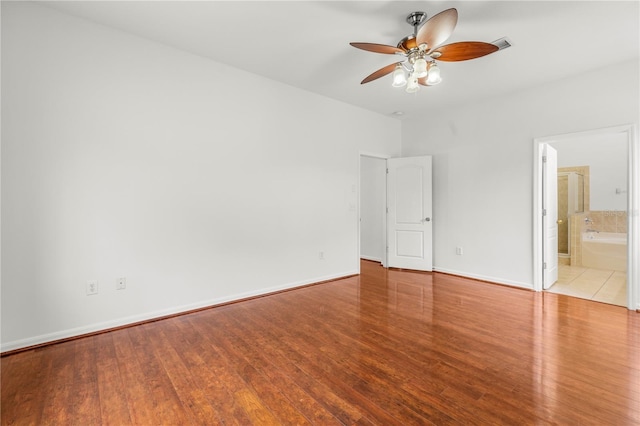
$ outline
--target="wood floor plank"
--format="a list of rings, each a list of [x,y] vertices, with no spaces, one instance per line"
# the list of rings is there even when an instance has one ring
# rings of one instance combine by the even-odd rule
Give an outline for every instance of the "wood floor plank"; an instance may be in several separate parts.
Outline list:
[[[151,346],[157,356],[159,362],[171,383],[189,419],[189,424],[197,424],[204,425],[221,423],[217,412],[211,405],[204,390],[193,380],[191,372],[183,363],[178,351],[183,351],[185,347],[180,345],[173,346],[172,342],[177,342],[166,336],[172,328],[171,326],[162,328],[155,339],[151,342]],[[170,335],[175,338],[175,334]]]
[[[236,342],[235,347],[241,348],[242,355],[250,365],[260,372],[271,385],[290,402],[291,406],[299,413],[301,417],[312,424],[320,424],[327,425],[340,423],[320,405],[291,378],[285,374],[283,369],[278,368],[272,361],[272,356],[265,354],[264,347],[258,343],[260,339],[255,334],[258,327],[249,327],[237,325],[235,336]],[[305,424],[300,418],[298,422],[293,420],[292,424]],[[198,324],[194,322],[193,327],[198,329]],[[280,414],[275,407],[274,414]],[[286,408],[288,414],[291,409]],[[282,417],[287,417],[286,413]]]
[[[316,360],[310,360],[304,356],[300,346],[305,342],[299,341],[291,345],[286,332],[273,335],[269,334],[269,330],[263,330],[263,334],[269,337],[272,342],[278,341],[276,345],[261,344],[261,349],[269,354],[271,361],[290,376],[308,393],[327,410],[344,424],[368,423],[357,405],[345,398],[341,389],[329,386],[321,379],[323,372],[319,372],[315,365]],[[272,316],[270,324],[277,324]]]
[[[252,412],[256,406],[263,406],[265,411],[269,411],[269,416],[278,419],[278,422],[284,424],[307,424],[310,422],[291,403],[284,395],[278,387],[274,385],[271,381],[263,372],[260,363],[256,363],[256,359],[251,357],[244,347],[239,339],[235,339],[233,343],[227,342],[222,349],[229,357],[233,361],[232,366],[238,374],[252,391],[250,394],[239,392],[234,394],[242,399],[242,406],[251,408]]]
[[[70,424],[100,424],[101,420],[100,397],[99,398],[98,378],[96,364],[96,346],[97,336],[93,336],[75,341],[74,349],[75,357],[73,365],[74,377],[70,401],[71,405],[69,408],[71,412]]]
[[[361,275],[118,330],[2,357],[0,424],[5,425],[146,425],[153,424],[252,425],[279,424],[342,425],[448,425],[531,425],[640,425],[640,314],[619,307],[550,293],[537,293],[443,274],[388,270],[373,262],[363,261]]]
[[[279,423],[268,408],[264,406],[262,401],[251,389],[246,388],[239,391],[234,395],[239,403],[248,414],[251,424],[277,424]]]
[[[251,322],[251,317],[258,318],[260,317],[258,310],[252,309],[250,313],[247,309],[244,313],[251,316],[242,318],[244,325],[238,322],[237,327],[244,330],[242,334],[237,335],[238,340],[244,343],[244,352],[251,355],[251,362],[258,362],[262,367],[262,371],[270,371],[272,376],[282,368],[282,363],[291,362],[290,354],[294,352],[289,352],[287,357],[280,356],[281,352],[272,346],[268,348],[265,347],[259,337],[252,334],[254,330],[260,330],[260,325],[255,322]],[[321,411],[316,408],[307,418],[316,423],[320,421],[324,424],[329,424],[334,423],[337,419],[331,415],[331,410],[327,407]],[[261,342],[259,346],[264,352],[269,354],[268,359],[259,359],[260,355],[252,352],[251,346],[256,346],[256,344],[251,342],[248,338],[253,335],[253,342]],[[301,350],[290,346],[283,335],[278,338],[279,345],[287,345],[290,351],[295,351],[296,356],[304,356]],[[368,422],[367,419],[362,418],[358,407],[354,406],[348,408],[354,418],[361,417],[356,421]],[[318,375],[314,374],[316,370],[312,369],[307,373],[309,380],[318,380]],[[292,404],[300,410],[304,412],[308,412],[308,407],[301,406],[292,399]],[[378,407],[372,406],[372,410],[368,410],[370,416],[374,412],[380,415]],[[342,405],[344,406],[346,400],[335,394],[336,401],[342,399]],[[261,330],[260,333],[268,335],[269,330]],[[303,399],[308,402],[308,394],[304,394]],[[336,416],[341,417],[342,413],[336,412]],[[331,391],[336,392],[336,388],[334,386]],[[248,329],[245,325],[251,325]]]
[[[368,413],[365,417],[381,423],[387,423],[393,419],[372,400],[368,398],[361,392],[354,392],[366,382],[366,377],[359,377],[345,368],[342,360],[337,357],[334,359],[325,352],[325,342],[318,340],[313,325],[309,325],[304,331],[306,338],[301,340],[299,335],[286,333],[278,338],[289,350],[286,357],[291,358],[316,380],[321,382],[332,389],[339,397],[352,400],[355,404],[354,408],[359,411]],[[357,351],[356,345],[343,348],[344,358]],[[333,343],[337,343],[334,335],[329,338]],[[283,328],[287,326],[283,324],[279,328]],[[269,333],[266,329],[263,333]]]
[[[234,337],[216,317],[214,321],[204,321],[198,324],[204,328],[196,331],[205,338],[201,344],[202,351],[200,355],[205,364],[211,366],[213,375],[210,377],[208,390],[219,404],[217,407],[221,414],[221,418],[225,421],[232,421],[240,425],[251,424],[251,412],[247,411],[248,406],[244,404],[242,390],[247,388],[248,384],[243,379],[240,373],[234,366],[235,361],[225,354],[224,349]]]
[[[168,424],[188,424],[192,418],[190,414],[184,408],[169,377],[160,360],[163,354],[157,352],[154,342],[158,339],[162,324],[158,322],[154,322],[138,327],[128,329],[135,347],[135,356],[138,360],[138,366],[142,373],[142,380],[150,391],[151,400],[153,404],[152,409],[154,418],[162,419]]]
[[[319,325],[312,316],[305,314],[310,327],[303,342],[307,344],[300,349],[302,355],[308,359],[307,364],[316,360],[316,375],[331,375],[331,384],[334,389],[342,383],[346,384],[349,390],[358,391],[350,397],[357,398],[367,411],[373,410],[369,404],[388,407],[389,413],[396,422],[400,419],[426,424],[432,419],[438,424],[446,424],[453,419],[425,404],[413,404],[408,394],[404,393],[401,388],[386,389],[384,393],[374,391],[384,382],[384,373],[381,368],[381,364],[374,359],[366,360],[364,356],[364,347],[358,340],[335,332],[338,324],[331,324],[332,334],[316,334],[311,331],[316,330]],[[388,402],[393,399],[402,400],[403,404],[395,405]],[[350,362],[353,356],[357,352],[357,362]],[[327,317],[323,321],[328,324]],[[335,345],[335,350],[330,349]],[[392,373],[391,376],[399,376]]]
[[[320,386],[315,386],[309,387],[310,384],[314,384],[314,380],[310,377],[295,364],[291,355],[293,351],[291,348],[282,349],[281,335],[268,340],[278,343],[276,345],[262,344],[260,339],[255,339],[254,344],[259,346],[263,352],[269,354],[270,362],[290,377],[316,401],[326,408],[331,407],[331,411],[336,417],[341,418],[350,423],[355,423],[361,417],[360,413],[348,404],[338,398],[330,388],[320,388]],[[229,351],[229,342],[233,341],[234,345],[238,345],[238,337],[233,335],[230,341],[222,343],[221,348]],[[224,319],[223,326],[225,330],[231,330],[231,325],[233,318],[229,317]],[[207,333],[214,334],[215,330],[209,329]],[[234,354],[236,350],[231,350],[230,353]],[[280,348],[274,350],[274,346]],[[322,391],[317,390],[319,387]]]
[[[46,384],[45,380],[48,373],[46,358],[41,349],[17,354],[15,356],[2,358],[0,370],[4,372],[14,372],[18,374],[1,374],[1,382],[0,389],[2,389],[0,407],[0,419],[7,424],[15,424],[36,425],[40,423],[45,393],[37,391]]]
[[[49,424],[53,425],[72,424],[73,410],[72,398],[74,391],[73,387],[74,381],[75,351],[76,341],[71,341],[52,346],[47,353],[49,363],[46,368],[47,374],[47,378],[44,384],[44,397],[42,411],[41,424]]]
[[[120,372],[116,350],[114,343],[114,335],[117,333],[106,333],[96,336],[97,343],[96,364],[100,411],[101,415],[101,423],[104,425],[121,425],[123,426],[132,424],[132,420],[129,411],[127,396],[127,391]]]
[[[399,354],[390,346],[386,352],[378,349],[386,347],[379,341],[372,341],[369,345],[361,347],[358,362],[369,366],[374,372],[371,381],[399,381],[403,384],[402,388],[407,394],[417,398],[422,398],[425,393],[442,392],[445,388],[444,383],[450,382],[447,388],[465,386],[470,373],[467,371],[458,373],[457,378],[451,370],[443,374],[444,366],[442,359],[438,360],[433,359],[429,362],[421,364],[413,363],[411,357],[384,357],[388,354]],[[458,407],[455,413],[455,422],[472,423],[476,415],[465,411],[463,407]],[[452,401],[447,401],[446,405],[441,401],[431,401],[427,405],[422,399],[418,412],[428,407],[437,410],[444,407],[449,411],[452,406]],[[426,387],[419,381],[412,380],[412,372],[417,370],[428,372],[429,379],[439,376],[436,380],[430,380]],[[426,416],[431,419],[436,419],[436,424],[444,424],[453,420],[449,416],[437,418],[438,411],[429,411]],[[411,333],[407,332],[405,345],[411,346]],[[480,397],[484,391],[475,391],[475,398]],[[332,329],[339,329],[339,324],[332,324]],[[493,379],[490,385],[495,386]],[[402,368],[393,368],[397,365]],[[361,341],[366,341],[360,336]]]
[[[154,419],[153,402],[151,391],[144,376],[136,354],[137,348],[133,345],[129,328],[110,333],[113,339],[114,353],[115,358],[111,361],[118,367],[113,366],[111,374],[115,374],[119,375],[123,385],[130,417],[133,424],[142,424],[146,419]]]
[[[217,348],[220,344],[219,340],[209,335],[203,334],[196,328],[189,324],[185,327],[182,321],[176,321],[173,325],[182,336],[189,335],[188,345],[180,353],[183,362],[196,386],[202,389],[210,405],[216,412],[221,424],[249,424],[249,418],[246,412],[236,404],[234,394],[245,386],[236,373],[230,366],[228,360],[221,356]]]

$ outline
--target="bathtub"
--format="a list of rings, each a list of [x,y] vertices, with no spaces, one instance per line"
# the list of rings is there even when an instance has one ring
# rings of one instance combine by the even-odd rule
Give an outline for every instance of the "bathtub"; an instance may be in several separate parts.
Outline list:
[[[592,232],[586,233],[582,233],[582,266],[599,269],[609,270],[626,271],[627,263],[627,233]]]

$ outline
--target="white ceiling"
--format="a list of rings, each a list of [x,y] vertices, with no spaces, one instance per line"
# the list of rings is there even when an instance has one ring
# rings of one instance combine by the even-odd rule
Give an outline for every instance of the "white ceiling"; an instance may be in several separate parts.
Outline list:
[[[297,87],[386,115],[402,110],[405,117],[419,117],[438,107],[459,105],[560,79],[618,62],[639,57],[640,10],[638,1],[295,1],[86,1],[47,2],[47,6],[153,40]],[[372,53],[352,48],[348,42],[369,42],[394,45],[413,30],[404,20],[411,11],[422,10],[430,16],[450,7],[457,8],[459,16],[457,28],[446,43],[460,41],[493,41],[506,36],[514,46],[482,58],[464,62],[440,62],[443,80],[439,86],[424,88],[416,94],[407,94],[401,89],[392,88],[390,75],[361,86],[360,81],[373,71],[398,60],[397,56]],[[606,69],[602,71],[603,79],[593,84],[606,84]]]

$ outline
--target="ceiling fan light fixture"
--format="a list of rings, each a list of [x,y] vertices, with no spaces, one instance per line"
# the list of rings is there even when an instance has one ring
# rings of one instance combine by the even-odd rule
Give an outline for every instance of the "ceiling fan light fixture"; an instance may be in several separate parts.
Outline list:
[[[427,64],[426,60],[422,57],[419,57],[414,61],[413,66],[414,73],[417,78],[421,78],[427,76],[428,73],[427,68]]]
[[[410,13],[405,21],[413,27],[413,34],[405,37],[395,46],[376,43],[354,42],[348,44],[356,48],[376,53],[398,55],[403,57],[403,61],[390,64],[374,72],[361,81],[361,85],[393,73],[393,79],[392,86],[397,87],[404,87],[407,92],[414,93],[420,90],[420,85],[431,86],[439,84],[442,80],[440,70],[435,61],[456,62],[465,61],[482,57],[512,45],[506,38],[490,43],[478,41],[466,41],[443,44],[452,34],[457,24],[459,14],[455,8],[450,8],[440,12],[428,19],[426,13],[418,11]]]
[[[414,93],[420,90],[420,85],[419,87],[418,79],[415,75],[415,73],[411,73],[409,77],[406,89],[407,94],[408,93]]]
[[[402,87],[407,84],[407,80],[404,69],[403,68],[401,64],[398,64],[395,69],[393,73],[393,81],[392,86],[395,87]]]
[[[436,63],[434,62],[430,64],[428,72],[428,76],[426,81],[428,85],[434,85],[439,84],[442,80],[440,74],[440,70]]]

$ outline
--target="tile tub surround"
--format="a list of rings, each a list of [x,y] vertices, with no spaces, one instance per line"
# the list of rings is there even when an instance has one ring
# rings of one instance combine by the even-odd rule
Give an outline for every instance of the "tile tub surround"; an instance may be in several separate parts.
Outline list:
[[[590,211],[585,215],[593,222],[589,224],[584,223],[584,217],[583,220],[583,230],[592,229],[602,232],[623,233],[627,233],[627,211],[622,211],[608,210],[606,211]]]
[[[589,217],[587,213],[579,213],[570,216],[569,220],[570,232],[570,257],[571,255],[570,265],[577,266],[581,266],[582,262],[582,256],[581,237],[584,227],[584,218]]]
[[[608,210],[606,211],[590,211],[573,215],[570,218],[571,257],[570,265],[577,266],[582,266],[582,235],[588,228],[600,232],[623,233],[627,233],[627,211],[622,211]],[[585,222],[586,217],[590,219],[590,223]]]
[[[600,232],[598,233],[586,233],[582,234],[582,266],[599,269],[621,271],[626,271],[627,257],[627,233]]]

